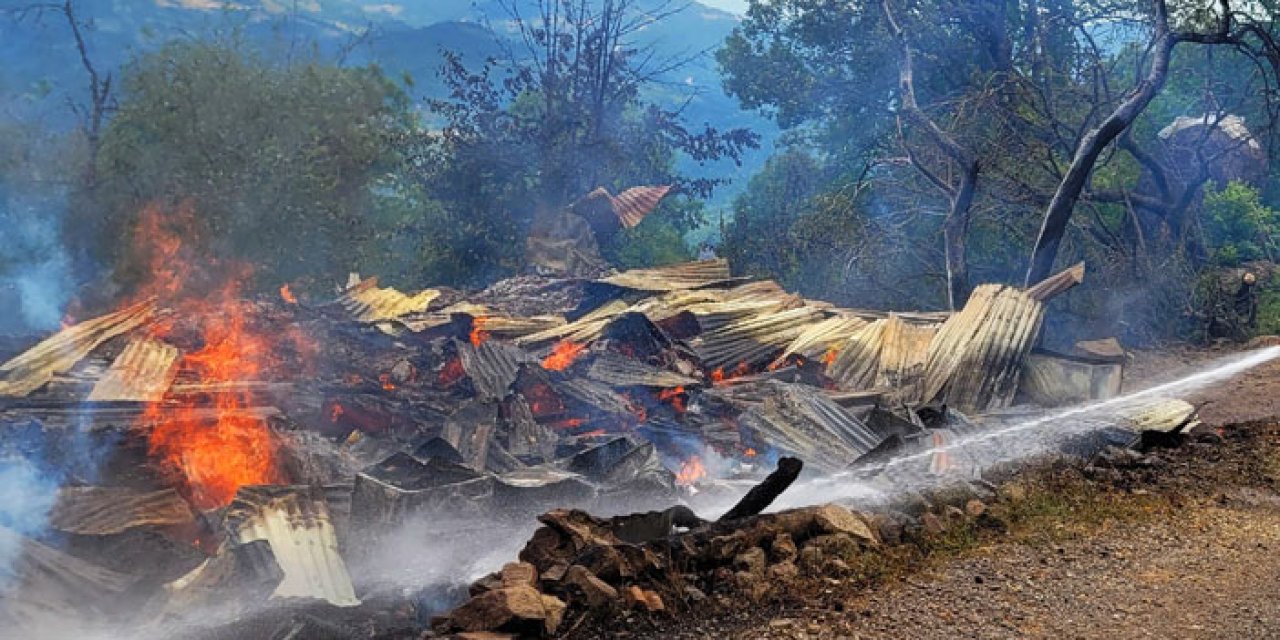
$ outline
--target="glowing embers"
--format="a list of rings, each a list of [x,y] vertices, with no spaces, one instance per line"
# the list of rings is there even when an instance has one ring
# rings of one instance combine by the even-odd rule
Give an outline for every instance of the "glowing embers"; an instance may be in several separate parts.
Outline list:
[[[567,340],[559,342],[553,347],[552,351],[541,363],[544,369],[555,371],[563,371],[569,368],[578,358],[586,348],[586,344],[575,343]]]
[[[289,304],[298,304],[298,299],[292,291],[289,284],[286,283],[281,286],[279,290],[280,295],[283,301]]]

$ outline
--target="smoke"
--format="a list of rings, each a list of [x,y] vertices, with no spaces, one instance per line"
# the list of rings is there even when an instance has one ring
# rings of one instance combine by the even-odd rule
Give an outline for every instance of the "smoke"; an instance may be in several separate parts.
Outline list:
[[[71,260],[60,238],[63,215],[66,205],[66,194],[61,188],[38,194],[26,194],[7,189],[0,181],[0,228],[5,229],[4,239],[0,244],[0,302],[8,309],[15,309],[16,313],[0,314],[0,333],[24,333],[41,332],[58,327],[72,290]]]

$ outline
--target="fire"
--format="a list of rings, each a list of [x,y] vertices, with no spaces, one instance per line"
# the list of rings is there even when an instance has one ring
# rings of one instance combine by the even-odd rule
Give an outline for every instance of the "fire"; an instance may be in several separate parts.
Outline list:
[[[242,485],[279,484],[288,481],[277,466],[277,441],[264,419],[251,412],[255,404],[249,392],[233,384],[260,379],[276,354],[269,336],[250,325],[240,286],[251,275],[248,268],[201,257],[195,247],[184,247],[182,230],[194,228],[194,208],[187,202],[170,215],[156,204],[143,209],[135,233],[138,254],[149,259],[150,279],[139,292],[140,297],[156,297],[177,312],[173,317],[198,319],[196,348],[186,353],[178,365],[202,383],[212,386],[212,407],[191,401],[148,404],[138,422],[149,429],[148,451],[161,469],[185,489],[195,506],[207,510],[228,504]],[[200,276],[223,275],[222,283],[208,291],[208,280],[199,288],[190,281],[200,267]],[[152,336],[166,338],[173,329],[172,322],[150,326]],[[220,389],[217,383],[229,383]]]
[[[384,391],[394,391],[397,387],[392,381],[390,373],[383,373],[379,375],[379,383]]]
[[[474,346],[479,346],[489,339],[489,333],[482,330],[486,322],[486,318],[482,317],[473,317],[472,322],[472,328],[469,334],[469,341]]]
[[[706,477],[707,473],[699,455],[694,455],[685,461],[676,476],[676,483],[680,486],[689,486]]]
[[[293,305],[298,304],[298,300],[291,290],[289,284],[286,283],[281,286],[279,290],[281,298],[287,303]]]
[[[753,448],[747,448],[743,454],[747,457],[753,457],[757,456],[757,451]]]
[[[562,371],[568,368],[581,354],[586,349],[586,345],[565,340],[557,343],[553,348],[551,354],[546,357],[541,363],[543,367],[548,370]]]
[[[726,373],[723,367],[719,367],[710,374],[710,379],[716,384],[724,382],[731,379],[748,375],[752,372],[749,363],[744,361],[738,363],[732,370]]]
[[[549,423],[548,426],[558,429],[573,429],[582,426],[586,422],[584,418],[569,418],[555,422]]]
[[[685,390],[683,386],[679,386],[672,389],[664,389],[658,392],[658,400],[669,402],[675,411],[679,413],[684,413],[688,409],[685,400]]]
[[[827,350],[821,358],[821,362],[825,365],[830,365],[836,360],[837,354],[837,349],[833,347]]]
[[[158,403],[149,405],[143,415],[144,422],[154,425],[149,438],[149,453],[159,459],[162,468],[177,475],[190,492],[193,503],[204,510],[228,504],[241,486],[280,483],[284,480],[276,465],[276,442],[267,424],[260,418],[249,413],[252,402],[245,391],[226,389],[214,394],[214,416],[206,418],[193,401],[169,410]],[[268,350],[267,342],[246,329],[242,306],[231,300],[220,312],[204,316],[204,347],[182,358],[181,366],[193,372],[204,383],[235,382],[256,379]]]
[[[329,414],[329,418],[330,422],[337,423],[346,411],[340,403],[334,403],[330,409]]]

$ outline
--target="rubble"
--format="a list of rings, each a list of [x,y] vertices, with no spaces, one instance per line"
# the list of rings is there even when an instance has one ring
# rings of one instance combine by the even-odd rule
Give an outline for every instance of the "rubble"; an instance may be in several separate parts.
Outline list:
[[[570,607],[630,607],[662,613],[694,591],[711,595],[715,584],[672,586],[675,569],[750,574],[754,590],[790,580],[808,565],[876,545],[896,525],[831,505],[760,515],[802,473],[875,472],[872,462],[903,453],[934,452],[915,473],[956,474],[974,464],[945,450],[952,437],[985,427],[965,415],[1009,408],[1019,390],[1033,389],[1041,355],[1034,352],[1047,300],[1083,280],[1080,266],[1025,291],[1002,285],[980,285],[962,310],[950,313],[892,313],[842,308],[789,293],[773,282],[736,278],[722,259],[567,279],[526,275],[469,295],[442,288],[405,293],[356,276],[334,301],[301,300],[283,287],[281,300],[242,300],[235,311],[242,332],[225,343],[254,353],[252,366],[210,369],[207,350],[217,343],[197,318],[150,299],[63,329],[0,366],[0,425],[11,442],[34,441],[55,461],[72,458],[71,432],[93,438],[104,462],[97,478],[66,483],[49,520],[52,530],[102,542],[78,547],[91,557],[144,534],[195,554],[168,553],[139,585],[113,572],[62,562],[115,592],[127,584],[153,602],[135,622],[177,616],[181,609],[214,603],[241,609],[264,599],[315,601],[334,609],[357,609],[380,589],[347,569],[405,528],[458,531],[498,528],[536,518],[542,523],[514,565],[472,590],[473,597],[448,617],[447,628],[462,632],[552,633]],[[698,495],[734,494],[776,462],[779,468],[717,521],[703,520],[692,508]],[[633,225],[666,191],[659,188],[604,198],[619,226]],[[568,260],[550,235],[529,245],[546,254],[550,271],[600,266],[589,256]],[[158,431],[178,428],[207,441],[208,450],[175,450],[157,443]],[[1154,429],[1174,418],[1135,418],[1133,429]],[[594,226],[587,202],[574,215]],[[290,633],[313,623],[291,618]],[[602,520],[590,513],[627,513]]]

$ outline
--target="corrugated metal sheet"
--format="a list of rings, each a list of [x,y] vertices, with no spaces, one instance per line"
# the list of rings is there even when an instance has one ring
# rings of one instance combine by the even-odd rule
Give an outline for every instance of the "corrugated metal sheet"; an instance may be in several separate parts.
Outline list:
[[[886,321],[881,340],[876,387],[890,388],[895,396],[906,401],[915,401],[920,396],[929,346],[938,329],[938,325],[924,325],[907,322],[895,315]]]
[[[1120,411],[1120,416],[1133,431],[1150,431],[1168,433],[1176,432],[1193,421],[1196,416],[1196,408],[1191,404],[1183,400],[1170,398],[1157,398],[1138,407]]]
[[[456,348],[464,369],[470,378],[479,397],[487,399],[500,399],[505,396],[510,385],[515,380],[519,364],[532,361],[531,357],[518,347],[511,344],[488,339],[477,347],[466,341],[455,341]]]
[[[596,356],[586,374],[588,378],[614,387],[641,386],[656,388],[670,388],[700,384],[698,379],[667,370],[609,351],[604,351]]]
[[[176,347],[148,337],[133,338],[94,386],[87,399],[91,401],[133,401],[154,402],[162,400],[177,374],[177,363],[180,353]]]
[[[1044,314],[1044,306],[1021,290],[1003,285],[981,285],[974,291],[965,307],[940,327],[930,347],[921,399],[925,401],[939,400],[962,411],[980,412],[1009,406],[1015,394],[1024,362],[1036,339]]]
[[[831,349],[840,347],[854,334],[870,323],[860,318],[847,316],[835,316],[823,320],[804,329],[784,350],[779,359],[795,354],[811,359],[820,359]]]
[[[144,526],[177,525],[191,523],[194,517],[190,507],[173,489],[150,492],[143,492],[121,487],[63,487],[49,515],[50,526],[62,532],[87,535],[109,535]]]
[[[47,635],[50,620],[105,616],[102,605],[110,601],[110,596],[124,592],[136,581],[133,577],[92,564],[25,537],[0,525],[0,546],[13,561],[6,568],[6,589],[0,601],[0,624],[5,625],[6,637],[41,637],[33,630],[39,628]]]
[[[739,419],[741,426],[758,432],[763,441],[827,470],[843,469],[878,446],[886,438],[874,432],[849,411],[825,396],[821,390],[805,385],[768,381],[760,383],[761,391],[767,392],[763,406],[749,408]]]
[[[67,371],[105,341],[138,328],[150,320],[156,309],[155,300],[148,300],[119,311],[82,322],[62,330],[0,366],[0,396],[25,396],[49,382],[53,376]]]
[[[258,486],[241,488],[226,515],[226,521],[236,543],[243,544],[258,540],[266,540],[285,576],[273,594],[274,599],[296,597],[321,599],[337,606],[359,606],[344,560],[339,553],[337,541],[322,491],[317,487]]]
[[[733,282],[727,259],[713,259],[647,269],[634,269],[609,276],[596,281],[633,290],[659,292],[695,289]]]
[[[883,336],[891,319],[887,318],[874,321],[851,335],[828,368],[827,374],[837,382],[842,389],[851,390],[868,390],[875,386],[879,370],[879,363]]]
[[[368,278],[347,291],[335,301],[361,322],[374,322],[398,318],[413,313],[419,313],[425,311],[432,301],[439,297],[440,292],[433,289],[427,289],[412,295],[407,295],[393,288],[378,288],[376,278]]]
[[[573,322],[564,324],[542,331],[516,338],[514,342],[519,345],[532,345],[545,342],[567,340],[577,343],[585,343],[592,342],[599,337],[601,331],[610,319],[628,310],[630,305],[620,300],[613,300],[592,311]]]
[[[694,347],[706,366],[713,368],[735,366],[741,363],[756,366],[765,364],[779,351],[787,346],[812,322],[823,315],[822,311],[806,307],[756,315],[744,318],[707,333],[694,343]]]
[[[638,225],[659,203],[671,189],[670,185],[663,186],[643,186],[630,188],[615,197],[609,196],[610,203],[621,224],[627,228],[632,228]]]

